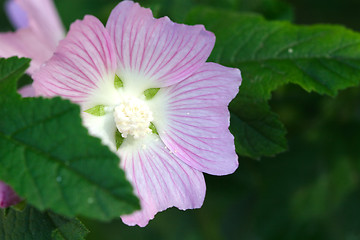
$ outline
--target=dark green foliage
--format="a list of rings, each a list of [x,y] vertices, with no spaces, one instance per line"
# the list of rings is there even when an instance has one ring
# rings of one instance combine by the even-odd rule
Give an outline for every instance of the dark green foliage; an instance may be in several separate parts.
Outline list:
[[[275,114],[270,112],[267,102],[271,97],[271,92],[287,83],[296,83],[306,90],[334,96],[339,90],[359,84],[360,54],[360,35],[343,27],[322,25],[307,27],[296,26],[286,22],[270,22],[257,15],[241,14],[235,12],[221,11],[214,9],[199,8],[193,10],[188,18],[189,23],[203,22],[209,31],[213,31],[217,38],[215,47],[209,60],[229,66],[242,69],[243,82],[238,95],[230,107],[232,114],[232,131],[235,135],[237,151],[240,155],[256,158],[273,155],[286,149],[285,130]]]
[[[216,0],[156,0],[147,1],[149,0],[139,1],[143,6],[150,7],[156,17],[169,16],[173,21],[180,22],[184,22],[187,15],[190,10],[195,7],[204,7],[210,5],[218,9],[227,10],[236,10],[242,12],[255,11],[263,14],[266,18],[271,19],[276,19],[293,20],[293,12],[291,6],[287,3],[283,1],[279,0],[244,0],[224,0],[220,1]],[[205,23],[199,22],[197,24],[203,24]]]
[[[31,206],[27,206],[23,211],[17,211],[12,209],[6,210],[0,210],[0,239],[5,240],[57,240],[84,240],[89,231],[86,228],[78,219],[69,219],[58,215],[49,211],[41,212]]]
[[[286,130],[276,114],[271,111],[266,101],[251,101],[251,99],[243,98],[239,96],[230,104],[231,116],[231,121],[230,130],[235,137],[235,144],[237,152],[242,155],[259,159],[262,156],[272,156],[277,153],[287,150],[287,142],[285,136]]]

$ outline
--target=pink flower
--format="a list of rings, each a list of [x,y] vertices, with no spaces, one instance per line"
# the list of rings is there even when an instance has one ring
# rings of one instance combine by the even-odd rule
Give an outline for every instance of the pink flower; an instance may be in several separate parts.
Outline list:
[[[222,175],[233,173],[239,167],[233,137],[229,131],[229,113],[227,106],[237,93],[241,80],[240,70],[205,62],[214,46],[215,36],[201,25],[191,26],[173,23],[167,17],[154,19],[150,10],[142,8],[136,3],[124,0],[112,12],[105,28],[96,17],[89,16],[72,24],[68,35],[59,45],[54,55],[34,76],[34,87],[37,94],[50,97],[59,95],[79,104],[84,112],[82,114],[83,122],[91,134],[97,136],[121,158],[120,164],[135,188],[135,192],[141,201],[142,209],[130,215],[121,216],[125,224],[145,226],[156,213],[173,206],[183,210],[202,207],[206,189],[203,173]]]
[[[17,30],[16,32],[0,33],[0,57],[7,58],[13,56],[26,57],[32,59],[30,68],[28,69],[28,73],[31,74],[36,70],[47,60],[51,57],[54,52],[59,41],[64,38],[65,34],[63,27],[52,0],[8,0],[6,3],[6,9],[10,20]]]
[[[20,202],[21,200],[12,189],[11,187],[4,183],[5,182],[0,181],[0,208],[6,208],[16,204]]]

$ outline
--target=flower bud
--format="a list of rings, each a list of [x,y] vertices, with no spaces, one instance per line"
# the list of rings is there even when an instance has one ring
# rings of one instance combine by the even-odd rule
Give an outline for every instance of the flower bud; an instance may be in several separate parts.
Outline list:
[[[6,208],[10,206],[15,205],[21,201],[20,197],[18,196],[10,186],[1,181],[0,182],[0,208]]]

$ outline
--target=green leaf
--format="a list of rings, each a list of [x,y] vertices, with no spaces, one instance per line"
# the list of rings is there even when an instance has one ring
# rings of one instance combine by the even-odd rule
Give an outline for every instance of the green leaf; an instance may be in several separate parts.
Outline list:
[[[254,132],[243,135],[244,131],[235,132],[238,154],[256,158],[273,155],[284,150],[283,140],[286,133],[278,119],[269,111],[266,117],[262,114],[257,114],[258,109],[267,109],[267,102],[271,97],[271,92],[280,86],[289,83],[297,84],[306,90],[334,96],[337,94],[338,90],[357,85],[360,78],[360,34],[354,32],[340,26],[319,25],[308,27],[293,25],[287,22],[267,21],[258,15],[244,14],[228,11],[220,11],[216,9],[197,8],[192,11],[188,18],[188,23],[192,24],[199,23],[204,23],[207,29],[214,32],[217,38],[215,47],[209,60],[228,66],[241,69],[243,78],[242,85],[236,101],[241,104],[242,108],[232,109],[232,124],[241,129],[253,128]],[[249,145],[256,137],[253,133],[257,134],[265,131],[269,126],[269,118],[272,125],[277,126],[273,134],[267,135],[266,140],[262,142],[263,147],[253,148]],[[243,117],[249,114],[254,115],[250,120]],[[252,106],[260,103],[264,105],[252,109]],[[240,116],[241,121],[233,116]],[[271,142],[275,140],[275,145]]]
[[[16,57],[11,57],[13,58],[3,59],[5,58],[0,58],[0,95],[15,94],[16,94],[16,92],[12,90],[16,89],[16,81],[13,80],[15,79],[19,79],[23,74],[28,67],[29,67],[30,59],[22,58],[20,59]]]
[[[214,31],[217,37],[216,46],[212,53],[210,61],[215,61],[225,65],[241,68],[244,80],[241,92],[246,92],[247,95],[269,99],[272,91],[279,86],[289,82],[298,84],[306,90],[335,96],[338,90],[357,85],[359,81],[360,53],[360,34],[356,33],[341,26],[317,25],[308,27],[293,25],[287,22],[267,21],[258,15],[240,14],[229,12],[220,12],[208,9],[198,9],[190,16],[190,22],[204,22],[209,30]]]
[[[266,19],[277,20],[287,20],[292,21],[294,18],[294,13],[293,9],[289,3],[284,1],[278,0],[256,0],[258,1],[249,0],[245,1],[243,0],[238,8],[240,11],[245,12],[256,12],[266,17]],[[230,1],[232,0],[227,0]],[[237,2],[239,1],[234,1]]]
[[[15,205],[11,206],[11,208],[13,208],[15,210],[19,211],[23,211],[27,205],[27,201],[25,200],[23,200],[21,201]]]
[[[47,240],[51,239],[56,240],[84,240],[89,231],[86,228],[78,219],[69,219],[58,215],[48,211],[44,212],[41,212],[31,206],[27,206],[22,212],[10,209],[5,215],[5,210],[0,210],[0,239],[13,240]]]
[[[271,156],[275,153],[285,151],[287,148],[287,144],[285,136],[286,131],[283,125],[279,120],[278,116],[270,110],[269,106],[263,101],[258,102],[248,101],[239,97],[230,104],[229,108],[231,112],[231,121],[230,130],[235,137],[236,135],[235,142],[236,151],[242,155],[254,158],[259,158],[262,156]]]
[[[106,114],[105,112],[105,108],[104,110],[105,106],[103,105],[98,105],[94,107],[86,110],[83,112],[86,112],[95,116],[102,116]]]
[[[154,16],[158,18],[161,17],[166,16],[170,16],[173,21],[179,22],[183,22],[185,14],[196,4],[193,0],[151,0],[149,1],[145,1],[141,4],[145,7],[150,7],[153,12]]]
[[[116,75],[115,74],[114,85],[116,89],[123,87],[123,81]]]
[[[157,93],[160,89],[161,88],[151,88],[146,90],[145,89],[144,94],[146,99],[149,100],[153,98]]]
[[[10,95],[0,95],[0,113],[2,117],[0,124],[0,178],[11,185],[17,193],[31,204],[41,210],[51,209],[57,213],[70,217],[79,215],[100,220],[109,220],[132,212],[140,207],[138,199],[133,195],[133,190],[124,173],[118,166],[119,158],[106,147],[102,145],[98,138],[91,137],[81,123],[79,106],[57,97],[52,99],[34,98],[22,98],[18,95],[12,94]],[[9,80],[0,74],[1,82]],[[15,72],[20,68],[15,67],[11,70]],[[4,86],[0,85],[0,92]],[[11,79],[16,82],[15,76]],[[12,91],[16,91],[15,86]]]
[[[141,3],[145,7],[150,7],[155,17],[169,16],[173,21],[178,22],[184,22],[186,16],[191,9],[195,7],[213,7],[217,9],[225,9],[234,10],[242,12],[257,12],[263,15],[268,19],[275,19],[292,20],[294,15],[292,8],[289,3],[279,0],[240,0],[224,0],[220,1],[216,0],[148,0]]]
[[[57,240],[69,240],[73,239],[75,240],[80,239],[78,240],[82,240],[86,239],[84,238],[89,232],[87,228],[77,219],[69,219],[56,214],[52,212],[47,212],[48,216],[49,214],[50,219],[57,228],[56,229],[52,231],[52,239]]]

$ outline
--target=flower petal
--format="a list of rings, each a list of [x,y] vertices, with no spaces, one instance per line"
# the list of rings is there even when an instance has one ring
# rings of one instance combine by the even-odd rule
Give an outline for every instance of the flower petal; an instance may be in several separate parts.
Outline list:
[[[9,19],[13,25],[16,29],[28,27],[29,25],[28,17],[26,12],[20,7],[18,3],[13,0],[7,0],[5,4],[6,13],[7,13]]]
[[[65,39],[61,41],[52,58],[33,76],[34,80],[34,86],[36,94],[46,96],[52,96],[59,95],[63,97],[79,103],[85,102],[91,105],[114,103],[112,97],[116,97],[117,93],[114,87],[114,81],[116,65],[116,58],[114,54],[113,45],[106,30],[99,20],[92,16],[85,16],[84,20],[78,21],[71,25],[70,31]]]
[[[34,97],[35,95],[35,90],[32,85],[29,85],[25,86],[19,89],[18,92],[23,98],[28,97]]]
[[[14,33],[4,33],[0,34],[0,57],[4,57],[7,58],[13,56],[32,58],[31,67],[26,71],[30,74],[34,73],[43,63],[51,57],[58,43],[65,35],[64,30],[52,0],[34,0],[30,1],[26,0],[11,0],[6,3],[6,9],[9,17],[15,27],[20,29]]]
[[[215,175],[222,175],[229,174],[235,171],[238,165],[237,156],[235,152],[234,138],[228,129],[229,125],[229,112],[227,107],[230,101],[236,96],[241,80],[241,75],[239,70],[225,67],[214,63],[205,63],[198,71],[188,78],[176,85],[168,88],[161,89],[158,94],[150,104],[154,114],[154,123],[162,140],[171,151],[190,166],[200,171]],[[163,110],[158,107],[162,102]]]
[[[14,33],[0,33],[0,57],[8,58],[14,56],[31,58],[32,59],[29,70],[28,68],[27,72],[31,74],[35,71],[40,68],[43,63],[50,58],[53,53],[53,49],[46,47],[46,43],[34,33],[32,29],[27,28],[23,28]]]
[[[174,84],[188,77],[202,65],[203,65],[210,54],[215,42],[215,37],[213,33],[206,31],[202,25],[190,26],[174,23],[167,17],[158,19],[154,19],[150,9],[146,9],[131,1],[122,1],[112,12],[106,26],[114,42],[118,60],[118,74],[125,82],[125,84],[133,86],[135,88],[140,86],[153,87],[162,87]]]
[[[52,0],[13,0],[27,15],[28,25],[29,23],[29,28],[33,30],[35,35],[43,39],[44,43],[46,43],[50,49],[56,50],[55,49],[59,41],[64,38],[65,32],[58,14]],[[15,18],[19,18],[21,16],[15,16]]]
[[[10,186],[1,181],[0,182],[0,208],[6,208],[16,204],[20,202],[21,200]]]
[[[142,210],[136,212],[130,215],[122,216],[123,222],[129,225],[138,225],[142,227],[147,225],[149,220],[153,219],[156,213],[174,206],[182,210],[201,207],[204,199],[206,187],[203,174],[185,164],[173,154],[169,153],[169,151],[157,136],[152,134],[142,140],[137,140],[136,144],[129,142],[123,144],[118,152],[121,158],[121,166],[125,171],[128,179],[132,183],[141,202]]]

